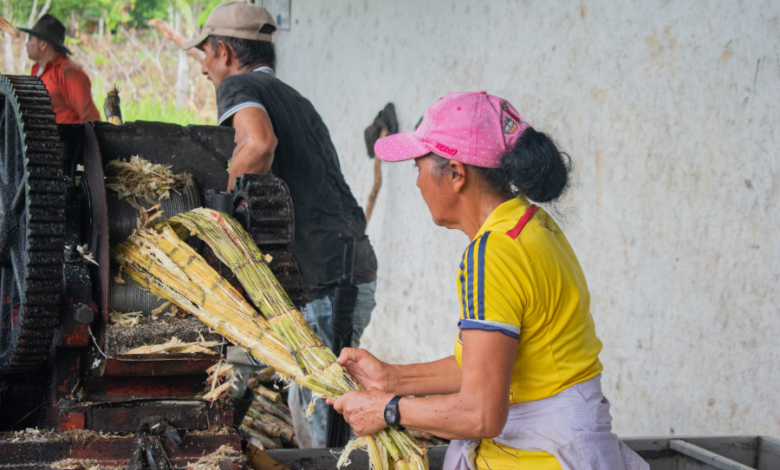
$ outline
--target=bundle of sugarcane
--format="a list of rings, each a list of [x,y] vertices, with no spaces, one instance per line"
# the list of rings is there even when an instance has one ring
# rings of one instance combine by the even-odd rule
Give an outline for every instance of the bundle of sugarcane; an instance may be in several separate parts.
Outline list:
[[[335,399],[347,392],[361,388],[340,364],[332,351],[319,340],[273,274],[263,255],[243,228],[232,218],[217,211],[201,208],[175,216],[168,222],[182,225],[210,246],[219,259],[234,272],[250,298],[268,320],[269,324],[282,340],[300,368],[301,375],[294,377],[297,382],[309,388],[318,396]],[[368,450],[372,468],[388,470],[388,456],[397,470],[422,470],[427,468],[426,451],[408,434],[391,427],[379,433],[350,441],[339,461],[339,466],[347,463],[350,450],[361,447]]]
[[[252,373],[249,378],[247,385],[255,393],[255,399],[250,405],[242,424],[244,433],[256,441],[253,445],[261,450],[274,449],[284,447],[298,447],[298,442],[293,427],[290,409],[286,405],[282,392],[272,390],[264,386],[261,381],[267,384],[273,383],[273,388],[278,388],[277,381],[273,379],[275,371],[270,367],[265,370]]]
[[[276,405],[269,409],[266,405],[258,402],[253,402],[251,405],[243,422],[244,425],[261,433],[271,440],[280,439],[292,446],[298,447],[298,442],[293,429],[289,408],[281,404]],[[269,447],[265,442],[263,447],[270,448],[277,448],[275,447]]]
[[[143,211],[136,230],[127,240],[112,249],[112,257],[122,270],[143,288],[174,303],[180,308],[192,314],[234,343],[240,345],[275,368],[280,375],[293,379],[302,374],[284,344],[261,316],[248,304],[240,293],[223,278],[193,249],[181,240],[167,224],[151,224],[160,214],[158,205],[147,211]]]
[[[320,341],[308,325],[270,269],[262,254],[246,232],[235,220],[217,211],[202,208],[174,216],[169,222],[183,225],[210,246],[217,256],[236,276],[253,302],[260,310],[294,357],[303,375],[298,381],[323,397],[336,398],[344,393],[358,388],[357,384],[336,361],[336,357],[330,349]]]
[[[172,218],[208,243],[221,260],[233,270],[249,295],[269,321],[257,314],[230,285],[189,246],[181,241],[170,225],[159,223],[152,227],[151,223],[159,214],[153,210],[142,214],[136,231],[129,239],[112,250],[113,259],[142,287],[190,312],[234,343],[245,348],[253,355],[276,369],[278,373],[311,389],[320,397],[337,398],[347,391],[361,389],[343,367],[337,364],[335,355],[319,341],[274,276],[260,252],[240,225],[225,215],[215,211],[199,209]],[[388,470],[391,463],[396,470],[427,470],[426,451],[407,433],[389,428],[377,434],[356,439],[350,442],[339,460],[338,466],[347,465],[349,453],[356,448],[368,449],[372,469]]]

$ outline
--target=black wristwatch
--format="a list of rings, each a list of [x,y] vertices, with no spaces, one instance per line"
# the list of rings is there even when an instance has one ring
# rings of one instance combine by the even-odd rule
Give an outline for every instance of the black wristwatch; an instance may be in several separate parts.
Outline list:
[[[390,427],[395,427],[402,431],[406,429],[399,425],[401,419],[398,404],[402,396],[395,396],[386,406],[384,410],[384,417],[386,424]]]

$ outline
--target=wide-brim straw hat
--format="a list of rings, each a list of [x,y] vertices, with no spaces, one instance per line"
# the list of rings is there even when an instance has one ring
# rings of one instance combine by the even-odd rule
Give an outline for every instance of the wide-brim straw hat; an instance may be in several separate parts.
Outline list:
[[[20,26],[17,29],[28,33],[51,44],[57,52],[65,52],[72,55],[72,52],[64,45],[65,33],[65,26],[56,18],[49,14],[45,14],[36,22],[32,29],[25,28]]]

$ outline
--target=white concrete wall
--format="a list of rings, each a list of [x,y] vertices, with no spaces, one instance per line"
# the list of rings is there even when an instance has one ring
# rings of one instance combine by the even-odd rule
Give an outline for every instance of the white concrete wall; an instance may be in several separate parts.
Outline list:
[[[604,390],[612,402],[616,431],[624,436],[683,434],[780,434],[780,207],[780,113],[780,1],[546,1],[530,0],[418,1],[296,0],[292,2],[292,30],[278,34],[279,76],[312,100],[330,129],[348,181],[361,204],[365,204],[372,180],[372,163],[366,156],[362,132],[387,101],[395,103],[402,131],[411,129],[427,105],[446,92],[483,89],[510,100],[533,126],[551,133],[575,160],[577,183],[562,207],[564,228],[579,257],[589,281],[598,333],[603,342]],[[464,235],[435,227],[417,190],[412,163],[383,165],[385,181],[369,231],[379,259],[378,305],[363,344],[386,360],[405,362],[427,360],[451,354],[458,314],[455,276],[460,255],[469,242]]]

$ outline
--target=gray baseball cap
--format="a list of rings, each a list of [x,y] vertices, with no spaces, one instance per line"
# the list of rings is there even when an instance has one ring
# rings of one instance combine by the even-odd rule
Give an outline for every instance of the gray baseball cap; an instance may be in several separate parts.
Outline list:
[[[225,36],[251,40],[273,42],[272,34],[260,33],[261,29],[266,25],[272,26],[275,32],[276,25],[272,17],[264,7],[248,3],[234,1],[218,5],[211,12],[200,34],[182,46],[186,50],[196,47],[202,50],[202,45],[209,35]]]

